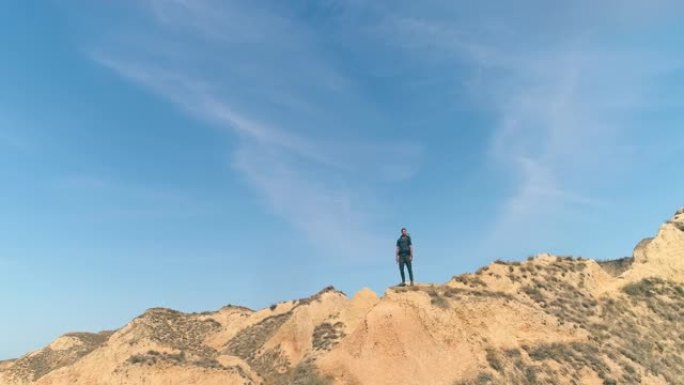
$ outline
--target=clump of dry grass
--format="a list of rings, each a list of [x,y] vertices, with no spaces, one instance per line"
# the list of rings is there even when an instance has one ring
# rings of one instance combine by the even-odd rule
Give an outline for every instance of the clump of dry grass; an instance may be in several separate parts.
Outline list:
[[[494,378],[492,374],[488,372],[483,371],[478,373],[478,374],[474,379],[470,379],[461,381],[458,380],[453,383],[453,385],[481,385],[494,384]]]
[[[493,263],[507,266],[520,266],[522,262],[518,261],[509,261],[498,259],[493,262]]]
[[[332,349],[340,340],[346,336],[344,329],[345,326],[343,322],[337,322],[334,324],[327,322],[323,322],[315,327],[312,338],[312,343],[314,350],[321,350],[328,351]]]
[[[667,223],[674,225],[677,229],[684,232],[684,222],[676,221],[667,221]]]
[[[242,330],[233,337],[225,346],[224,352],[244,359],[248,361],[253,360],[257,351],[277,330],[277,329],[291,317],[292,311],[268,317],[256,324],[250,326]]]
[[[479,271],[474,274],[463,274],[452,277],[452,280],[463,284],[472,288],[483,287],[487,287],[486,283],[478,276],[482,273]]]
[[[504,370],[504,366],[501,361],[499,354],[496,350],[489,348],[490,349],[486,349],[486,358],[491,368],[498,372],[502,372]]]
[[[170,363],[176,365],[183,365],[188,362],[184,351],[180,351],[176,353],[159,352],[154,350],[150,350],[145,353],[132,355],[128,358],[127,363],[135,365],[146,365],[151,366],[160,363]]]
[[[444,309],[446,309],[450,307],[449,302],[443,297],[437,294],[438,295],[432,296],[431,297],[431,304],[437,307]]]
[[[269,383],[276,385],[328,385],[332,384],[332,378],[321,374],[315,366],[312,359],[305,359],[293,369],[285,374],[280,376],[274,381]]]
[[[634,257],[626,257],[614,260],[598,261],[597,262],[602,269],[612,276],[616,277],[620,275],[629,269],[632,265],[634,261]]]

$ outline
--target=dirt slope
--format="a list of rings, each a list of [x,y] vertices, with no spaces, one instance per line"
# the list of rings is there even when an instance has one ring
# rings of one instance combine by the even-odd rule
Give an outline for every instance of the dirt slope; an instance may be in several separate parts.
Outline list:
[[[187,314],[168,309],[152,308],[117,331],[97,333],[73,333],[62,336],[43,349],[11,361],[0,362],[0,385],[132,384],[266,384],[394,384],[684,384],[684,210],[679,210],[654,236],[639,243],[631,258],[598,262],[588,259],[541,254],[520,262],[497,261],[473,274],[460,275],[443,284],[388,289],[381,297],[365,288],[350,298],[330,286],[309,298],[285,302],[257,311],[231,305],[213,312]]]

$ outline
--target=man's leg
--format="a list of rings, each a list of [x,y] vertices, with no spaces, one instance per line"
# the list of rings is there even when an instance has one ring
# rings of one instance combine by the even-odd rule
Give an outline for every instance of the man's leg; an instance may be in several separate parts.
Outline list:
[[[411,261],[407,259],[406,262],[407,267],[408,269],[410,281],[410,282],[412,285],[414,280],[413,276],[412,267],[412,263]],[[403,275],[403,270],[402,272],[402,277]]]
[[[405,259],[402,257],[401,256],[399,262],[399,266],[402,282],[403,285],[405,282],[404,264],[406,263]]]

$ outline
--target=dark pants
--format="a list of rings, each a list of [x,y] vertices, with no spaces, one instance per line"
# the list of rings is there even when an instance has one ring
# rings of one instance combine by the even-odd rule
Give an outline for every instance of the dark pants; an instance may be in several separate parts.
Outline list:
[[[408,269],[410,281],[413,282],[412,262],[409,260],[409,256],[405,256],[400,256],[399,261],[399,267],[401,275],[402,283],[406,282],[405,281],[404,265],[406,265]]]

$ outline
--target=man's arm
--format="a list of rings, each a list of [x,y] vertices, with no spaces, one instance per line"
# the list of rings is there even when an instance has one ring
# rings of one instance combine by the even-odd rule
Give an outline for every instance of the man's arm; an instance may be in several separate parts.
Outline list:
[[[398,245],[396,248],[395,257],[396,263],[399,263],[400,258],[399,255],[400,249]]]
[[[409,257],[409,261],[412,261],[413,259],[414,253],[414,249],[412,245],[410,245],[409,248],[410,252]]]

